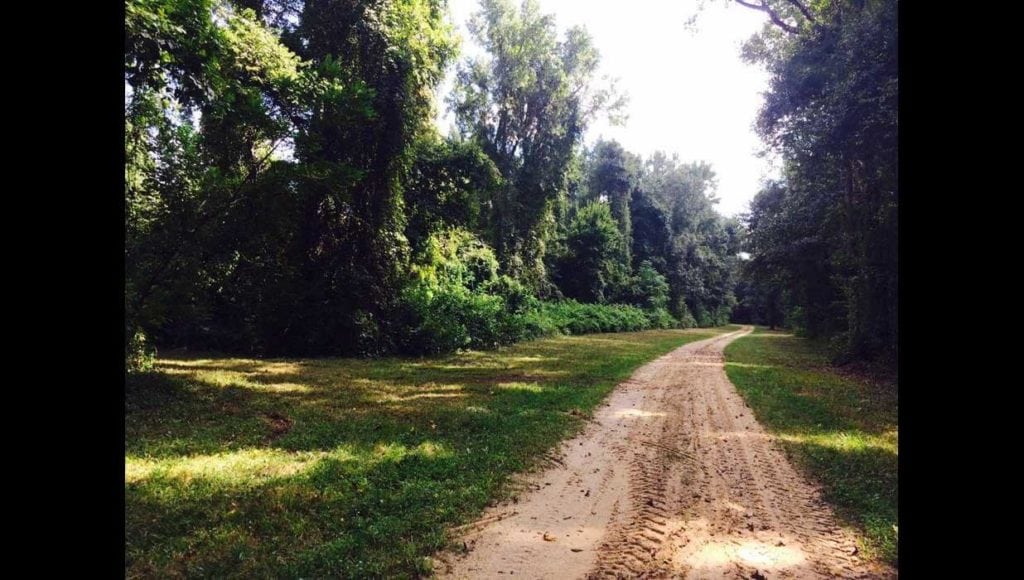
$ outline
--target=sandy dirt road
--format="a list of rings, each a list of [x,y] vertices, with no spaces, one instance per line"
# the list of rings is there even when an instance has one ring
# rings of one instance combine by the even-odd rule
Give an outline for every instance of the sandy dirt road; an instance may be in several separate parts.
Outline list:
[[[814,487],[794,469],[757,422],[724,373],[722,350],[729,342],[751,331],[748,326],[739,331],[683,346],[637,370],[630,379],[616,388],[581,435],[564,443],[548,469],[525,477],[519,500],[490,508],[478,524],[460,530],[469,553],[439,555],[435,570],[441,578],[797,578],[881,578],[895,576],[893,571],[870,566],[857,557],[854,538],[840,527]]]

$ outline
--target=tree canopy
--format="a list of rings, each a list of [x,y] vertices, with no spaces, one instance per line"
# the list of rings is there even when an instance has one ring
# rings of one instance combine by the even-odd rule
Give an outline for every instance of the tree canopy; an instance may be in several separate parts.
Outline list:
[[[586,130],[602,115],[621,122],[626,97],[599,71],[600,54],[584,27],[561,30],[536,1],[483,0],[468,29],[484,54],[458,61],[458,40],[442,0],[125,0],[125,177],[126,355],[133,366],[143,365],[150,345],[208,348],[256,354],[371,355],[494,346],[578,325],[564,317],[585,311],[551,302],[578,300],[650,326],[718,326],[736,315],[832,337],[858,356],[894,351],[896,342],[896,4],[881,1],[813,3],[762,0],[739,3],[768,13],[766,29],[746,44],[745,55],[773,75],[757,129],[785,160],[784,179],[766,185],[743,223],[717,214],[717,174],[709,164],[657,153],[644,158],[607,139],[585,145]],[[457,122],[454,134],[443,136],[433,127],[435,90],[454,65],[457,79],[447,102]],[[741,248],[753,257],[741,265]]]
[[[897,1],[874,0],[816,3],[799,12],[807,24],[795,32],[770,24],[744,47],[747,58],[764,65],[772,77],[758,121],[758,131],[785,161],[783,181],[768,184],[753,202],[748,220],[751,261],[747,270],[760,295],[770,298],[771,309],[785,309],[789,324],[814,335],[831,338],[838,356],[895,358],[898,344],[898,140]],[[762,310],[761,317],[776,317]]]

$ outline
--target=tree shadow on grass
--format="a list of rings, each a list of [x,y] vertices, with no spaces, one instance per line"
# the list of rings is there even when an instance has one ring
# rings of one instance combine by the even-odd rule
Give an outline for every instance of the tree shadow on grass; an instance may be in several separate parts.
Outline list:
[[[569,419],[558,414],[559,389],[527,391],[493,389],[495,394],[466,401],[418,399],[381,404],[360,390],[313,387],[307,392],[274,393],[163,374],[134,377],[127,391],[126,537],[129,575],[171,574],[228,576],[271,575],[391,575],[396,550],[408,550],[407,567],[419,565],[416,555],[443,548],[445,522],[458,521],[480,511],[509,472],[524,469],[555,432],[569,428]],[[276,438],[267,417],[271,411],[290,418],[292,429]],[[450,394],[430,385],[419,388],[420,393]],[[279,375],[278,380],[294,382],[302,377]]]

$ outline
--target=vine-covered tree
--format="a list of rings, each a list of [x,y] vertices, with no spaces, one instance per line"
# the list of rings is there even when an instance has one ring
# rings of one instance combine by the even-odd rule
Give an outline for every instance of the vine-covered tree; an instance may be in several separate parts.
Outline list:
[[[555,282],[565,296],[584,302],[603,303],[615,301],[622,296],[630,281],[626,251],[627,245],[611,212],[609,203],[592,202],[580,209],[569,225],[564,244],[565,252],[560,258]]]
[[[640,160],[638,156],[631,154],[615,141],[599,140],[589,153],[586,187],[588,199],[608,202],[612,214],[624,239],[631,239],[632,231],[630,207],[631,194],[639,178]],[[632,248],[626,247],[627,261]]]
[[[298,7],[282,2],[235,4],[210,0],[131,0],[126,3],[126,243],[126,318],[129,335],[152,334],[159,340],[273,352],[375,352],[387,348],[386,322],[407,262],[401,187],[412,162],[412,144],[430,123],[432,91],[454,53],[453,37],[443,18],[443,3],[434,0],[306,1]],[[289,23],[281,29],[267,23]]]
[[[560,41],[553,17],[541,13],[535,0],[525,0],[519,9],[509,0],[481,0],[481,11],[470,21],[470,32],[488,55],[463,63],[458,70],[456,89],[451,101],[460,133],[476,140],[497,166],[505,181],[493,200],[494,246],[504,271],[544,294],[548,290],[543,260],[546,243],[552,231],[552,207],[559,194],[565,190],[567,173],[574,153],[589,122],[602,112],[616,112],[625,102],[612,88],[595,78],[600,56],[583,28],[571,27]]]

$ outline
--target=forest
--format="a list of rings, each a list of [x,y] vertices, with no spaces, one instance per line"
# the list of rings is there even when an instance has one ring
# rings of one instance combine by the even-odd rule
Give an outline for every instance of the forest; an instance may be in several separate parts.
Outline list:
[[[128,370],[149,368],[155,350],[180,348],[269,356],[347,356],[418,355],[493,347],[553,334],[719,326],[730,321],[781,326],[828,341],[836,360],[874,359],[895,362],[897,353],[897,132],[896,3],[891,1],[737,2],[769,15],[764,29],[744,45],[744,57],[772,75],[756,130],[783,161],[782,179],[765,183],[746,215],[727,219],[717,212],[715,168],[662,153],[641,157],[613,141],[584,142],[587,130],[599,117],[618,121],[629,94],[599,75],[600,52],[584,28],[560,29],[535,1],[483,0],[468,29],[486,54],[460,58],[460,40],[441,0],[128,0],[125,5],[125,355]],[[443,136],[433,121],[440,106],[454,113],[456,130]],[[437,95],[440,81],[454,68],[457,80],[450,95]]]

